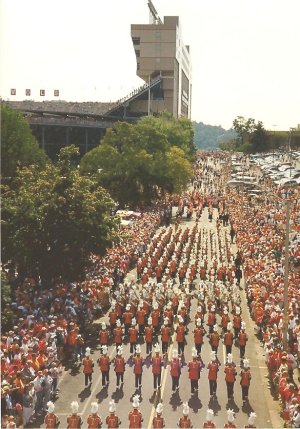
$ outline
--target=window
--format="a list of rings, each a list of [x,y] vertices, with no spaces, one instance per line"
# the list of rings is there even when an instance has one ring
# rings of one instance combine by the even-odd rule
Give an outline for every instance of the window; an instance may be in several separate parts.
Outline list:
[[[159,31],[155,31],[155,38],[160,39],[161,37],[161,32]]]
[[[138,62],[137,64],[137,70],[141,69],[140,68],[140,64]]]
[[[132,37],[133,44],[135,45],[139,45],[140,43],[140,37]]]
[[[140,57],[140,50],[135,50],[136,57]]]

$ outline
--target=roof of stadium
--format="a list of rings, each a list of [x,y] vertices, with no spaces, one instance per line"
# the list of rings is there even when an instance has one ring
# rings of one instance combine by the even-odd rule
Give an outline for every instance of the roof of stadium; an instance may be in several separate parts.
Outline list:
[[[57,114],[61,113],[65,114],[102,116],[118,104],[116,102],[112,103],[106,102],[78,102],[56,101],[44,101],[40,102],[29,100],[25,100],[23,101],[10,101],[7,103],[11,108],[20,110],[24,112],[26,111],[31,112],[36,112],[53,113]]]

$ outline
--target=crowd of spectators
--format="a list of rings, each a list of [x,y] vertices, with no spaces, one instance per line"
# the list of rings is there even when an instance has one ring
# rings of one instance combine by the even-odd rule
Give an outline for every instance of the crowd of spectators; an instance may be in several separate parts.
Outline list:
[[[299,268],[300,256],[300,237],[297,219],[300,210],[299,187],[294,189],[290,197],[291,205],[291,214],[289,244],[288,300],[286,346],[284,336],[285,330],[284,293],[286,214],[286,200],[281,196],[280,189],[273,188],[269,182],[263,196],[257,197],[251,197],[236,190],[231,190],[226,193],[226,203],[236,234],[236,243],[242,255],[246,292],[251,315],[257,326],[257,334],[263,343],[266,364],[269,372],[270,386],[274,393],[281,400],[282,415],[287,425],[293,424],[299,426],[300,407],[299,382],[300,334],[300,272]]]
[[[103,258],[92,254],[92,266],[87,273],[84,281],[71,283],[58,278],[47,290],[36,279],[28,278],[20,283],[14,282],[12,310],[15,316],[15,326],[1,337],[1,416],[13,416],[18,427],[34,421],[45,410],[48,401],[59,394],[58,382],[62,372],[62,364],[71,357],[82,359],[84,354],[89,323],[106,309],[111,297],[130,269],[134,266],[149,244],[158,226],[169,221],[170,201],[165,201],[149,210],[141,211],[141,216],[122,231],[121,243],[112,247]],[[274,197],[274,189],[260,197],[248,197],[246,193],[222,187],[226,180],[226,165],[222,172],[216,168],[223,154],[216,154],[212,162],[215,168],[205,163],[205,156],[200,157],[196,166],[196,173],[192,183],[193,191],[173,199],[172,204],[196,212],[196,217],[207,205],[211,221],[214,208],[218,208],[219,218],[216,226],[230,224],[233,231],[231,240],[235,239],[239,250],[239,256],[245,280],[245,285],[251,316],[255,320],[259,337],[263,343],[270,378],[282,402],[282,414],[287,422],[292,422],[300,412],[299,381],[297,369],[299,364],[300,340],[299,288],[300,274],[297,264],[299,258],[300,236],[294,223],[300,210],[299,189],[294,190],[291,207],[292,231],[293,235],[290,245],[290,252],[293,262],[289,275],[288,348],[283,350],[285,206],[285,201]]]
[[[109,298],[118,284],[122,282],[127,272],[132,268],[159,225],[167,220],[165,215],[169,208],[168,201],[161,202],[151,209],[141,211],[141,216],[129,226],[122,229],[121,242],[113,247],[102,257],[92,255],[92,267],[87,271],[85,280],[81,282],[67,282],[62,279],[55,280],[50,288],[43,288],[39,281],[33,278],[27,278],[20,282],[12,277],[8,278],[12,284],[13,300],[11,307],[14,314],[14,326],[1,336],[1,413],[6,423],[8,416],[13,416],[17,426],[31,424],[45,412],[47,402],[59,394],[58,381],[63,372],[63,365],[76,361],[80,361],[84,355],[89,325],[94,318],[102,314],[109,302]]]

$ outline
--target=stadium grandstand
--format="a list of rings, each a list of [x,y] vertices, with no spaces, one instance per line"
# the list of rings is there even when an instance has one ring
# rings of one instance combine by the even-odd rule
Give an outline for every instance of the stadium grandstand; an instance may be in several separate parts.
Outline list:
[[[150,13],[150,24],[135,24],[131,25],[131,36],[137,62],[137,75],[146,82],[126,96],[114,102],[93,102],[39,101],[28,100],[20,101],[2,101],[7,105],[22,112],[29,123],[34,134],[39,144],[53,160],[62,146],[73,144],[79,147],[81,156],[99,144],[105,133],[107,128],[113,128],[116,121],[135,122],[138,118],[148,115],[157,115],[163,111],[168,111],[176,118],[182,116],[190,117],[191,111],[191,72],[189,48],[182,43],[178,17],[164,17],[164,23],[159,17],[151,1],[147,0]]]

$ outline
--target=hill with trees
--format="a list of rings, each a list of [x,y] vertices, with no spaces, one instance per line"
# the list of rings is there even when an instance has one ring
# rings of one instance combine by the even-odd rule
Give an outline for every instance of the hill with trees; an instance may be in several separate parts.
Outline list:
[[[214,150],[219,148],[220,143],[226,142],[233,139],[237,136],[236,132],[232,129],[226,130],[220,126],[207,125],[202,122],[196,123],[198,122],[193,122],[194,132],[194,143],[197,149],[210,150]]]

